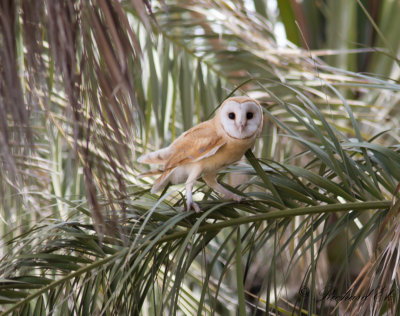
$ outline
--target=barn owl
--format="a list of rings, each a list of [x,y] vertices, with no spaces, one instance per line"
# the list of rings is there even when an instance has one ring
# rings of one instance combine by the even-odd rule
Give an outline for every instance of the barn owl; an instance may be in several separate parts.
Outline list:
[[[207,185],[227,198],[240,202],[243,198],[228,190],[218,183],[216,179],[217,171],[241,159],[245,152],[253,146],[263,127],[263,116],[261,106],[257,101],[247,97],[231,97],[224,101],[214,117],[193,127],[185,132],[167,147],[138,157],[138,163],[157,164],[162,164],[164,168],[160,171],[152,172],[146,174],[161,174],[152,187],[151,192],[154,193],[162,189],[169,183],[176,184],[185,182],[186,192],[186,204],[187,210],[193,208],[195,212],[200,212],[200,206],[193,201],[192,192],[193,184],[201,176]]]

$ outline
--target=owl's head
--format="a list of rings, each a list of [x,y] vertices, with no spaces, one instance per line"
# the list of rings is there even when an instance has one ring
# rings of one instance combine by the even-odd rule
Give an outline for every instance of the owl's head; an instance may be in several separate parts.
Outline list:
[[[256,100],[246,97],[232,97],[224,101],[219,110],[218,116],[223,129],[230,136],[237,139],[244,139],[249,138],[260,132],[263,124],[263,118],[261,106]]]

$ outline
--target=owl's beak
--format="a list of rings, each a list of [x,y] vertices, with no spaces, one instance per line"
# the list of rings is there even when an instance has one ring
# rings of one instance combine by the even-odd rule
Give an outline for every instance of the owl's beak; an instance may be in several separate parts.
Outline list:
[[[245,127],[246,127],[246,123],[242,122],[244,123],[240,123],[238,128],[240,133],[242,133]]]

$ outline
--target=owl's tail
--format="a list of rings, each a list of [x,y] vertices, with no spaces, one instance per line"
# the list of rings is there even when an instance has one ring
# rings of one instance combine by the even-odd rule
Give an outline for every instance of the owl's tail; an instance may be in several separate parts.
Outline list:
[[[161,174],[165,171],[158,169],[154,169],[156,170],[152,170],[139,174],[138,177],[140,179],[145,177]]]
[[[137,160],[139,163],[156,164],[165,164],[169,158],[171,154],[171,151],[169,147],[168,147],[152,152],[148,153],[139,157]]]

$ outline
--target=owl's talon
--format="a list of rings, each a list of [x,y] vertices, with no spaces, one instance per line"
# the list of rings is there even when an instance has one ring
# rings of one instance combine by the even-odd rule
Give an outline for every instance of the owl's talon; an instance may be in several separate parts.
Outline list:
[[[226,194],[224,197],[227,199],[231,199],[237,202],[239,202],[243,201],[244,198],[243,197],[233,193],[229,194]]]
[[[186,208],[187,211],[190,211],[192,208],[196,213],[200,213],[201,210],[198,204],[194,202],[188,202]]]

